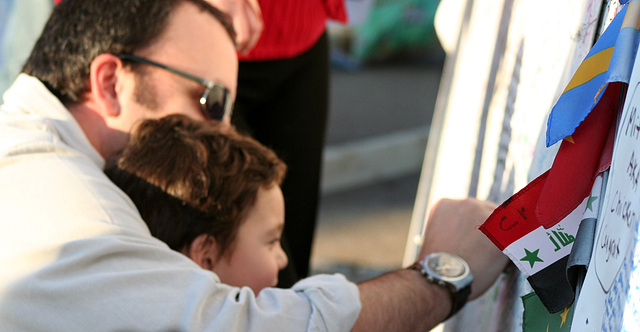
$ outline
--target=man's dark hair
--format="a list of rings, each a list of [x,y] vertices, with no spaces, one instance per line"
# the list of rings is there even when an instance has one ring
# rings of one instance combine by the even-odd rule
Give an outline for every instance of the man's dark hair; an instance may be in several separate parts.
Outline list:
[[[132,54],[136,51],[152,44],[163,32],[167,26],[172,12],[182,2],[192,2],[204,11],[211,13],[227,30],[233,43],[235,39],[235,35],[226,15],[203,0],[63,0],[53,11],[22,70],[24,73],[34,76],[44,83],[63,103],[74,103],[80,101],[84,93],[88,91],[88,82],[91,63],[99,54],[110,53],[116,55],[127,53]]]
[[[166,243],[173,249],[179,251],[186,250],[199,235],[205,234],[215,238],[219,257],[233,253],[233,244],[239,228],[257,199],[259,189],[281,184],[285,176],[286,166],[271,149],[223,124],[213,124],[191,119],[184,115],[175,114],[159,119],[144,120],[135,130],[129,144],[115,164],[107,166],[105,172],[133,201],[153,235]]]

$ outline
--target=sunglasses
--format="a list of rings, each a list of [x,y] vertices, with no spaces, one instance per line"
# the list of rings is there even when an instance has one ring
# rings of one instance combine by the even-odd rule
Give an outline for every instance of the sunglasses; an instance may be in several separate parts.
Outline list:
[[[206,79],[200,78],[171,67],[137,56],[128,54],[118,55],[121,60],[138,62],[161,68],[203,85],[206,88],[202,96],[200,97],[199,102],[205,115],[210,119],[221,121],[229,121],[231,116],[233,107],[233,101],[230,97],[230,92],[227,88],[220,84]]]

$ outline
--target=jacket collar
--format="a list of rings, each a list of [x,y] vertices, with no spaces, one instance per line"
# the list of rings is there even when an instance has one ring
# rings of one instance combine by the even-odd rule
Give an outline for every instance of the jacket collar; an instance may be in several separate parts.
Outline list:
[[[2,106],[2,112],[7,112],[17,116],[23,115],[34,119],[41,118],[51,127],[56,131],[63,143],[87,157],[101,169],[104,168],[105,160],[91,144],[80,126],[68,110],[46,87],[43,83],[36,78],[23,73],[21,73],[3,96],[4,102]]]

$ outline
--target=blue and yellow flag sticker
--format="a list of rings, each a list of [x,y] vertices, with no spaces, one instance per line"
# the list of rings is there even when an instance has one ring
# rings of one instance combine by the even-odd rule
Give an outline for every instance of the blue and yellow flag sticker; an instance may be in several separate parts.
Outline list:
[[[547,126],[546,146],[550,146],[572,134],[575,130],[597,104],[604,93],[608,83],[613,82],[629,82],[640,40],[640,1],[635,0],[622,7],[620,11],[594,45],[578,68],[549,115]]]

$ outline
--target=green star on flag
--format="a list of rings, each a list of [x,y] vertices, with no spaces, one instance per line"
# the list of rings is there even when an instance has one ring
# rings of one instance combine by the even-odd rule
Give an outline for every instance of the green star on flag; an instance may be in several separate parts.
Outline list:
[[[525,248],[525,257],[521,258],[520,261],[527,261],[530,263],[531,267],[533,267],[535,262],[544,262],[543,260],[538,257],[538,252],[539,254],[540,249],[538,249],[532,252]]]

